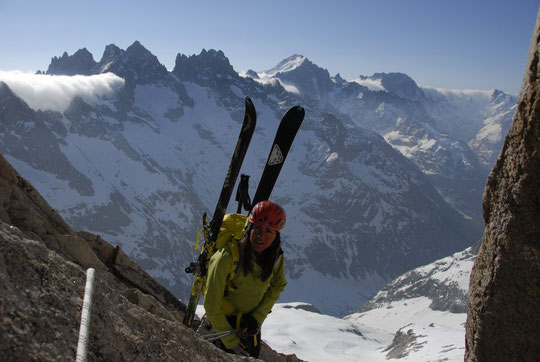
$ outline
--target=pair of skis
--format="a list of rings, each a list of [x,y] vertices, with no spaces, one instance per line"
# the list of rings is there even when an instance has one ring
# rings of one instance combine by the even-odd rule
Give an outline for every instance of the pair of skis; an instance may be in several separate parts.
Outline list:
[[[256,110],[250,98],[245,97],[245,115],[241,130],[221,191],[212,219],[208,224],[206,220],[206,213],[203,217],[203,223],[208,231],[205,235],[205,245],[197,261],[191,263],[186,272],[195,274],[192,290],[183,321],[186,326],[191,327],[195,313],[196,307],[204,288],[208,262],[208,247],[212,247],[215,243],[243,161],[256,126]],[[296,134],[304,118],[305,112],[301,106],[295,106],[287,111],[280,123],[268,158],[251,206],[261,201],[268,200]]]

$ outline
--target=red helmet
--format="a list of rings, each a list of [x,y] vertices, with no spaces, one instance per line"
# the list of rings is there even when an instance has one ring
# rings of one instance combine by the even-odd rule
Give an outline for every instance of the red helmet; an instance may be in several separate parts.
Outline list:
[[[259,225],[265,227],[275,230],[279,232],[284,228],[286,220],[286,216],[285,212],[282,207],[275,203],[271,201],[261,201],[254,206],[249,216],[249,222],[253,224]]]

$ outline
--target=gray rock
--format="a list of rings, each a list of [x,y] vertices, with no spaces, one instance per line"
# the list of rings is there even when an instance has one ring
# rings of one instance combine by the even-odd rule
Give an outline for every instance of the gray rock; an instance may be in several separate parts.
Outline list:
[[[392,342],[383,352],[388,352],[386,355],[388,359],[401,359],[407,357],[410,352],[419,350],[425,342],[421,343],[417,342],[417,337],[426,337],[422,335],[418,336],[410,329],[406,332],[401,331],[408,326],[406,326],[397,331]]]
[[[289,309],[296,309],[303,310],[319,314],[321,314],[321,312],[314,306],[310,304],[300,304],[295,306],[289,305],[285,305],[284,308]]]
[[[46,73],[46,74],[63,75],[75,75],[79,74],[84,75],[88,75],[92,74],[92,69],[96,64],[91,53],[85,48],[82,48],[70,56],[65,51],[61,57],[53,57]]]
[[[0,303],[2,314],[0,321],[0,353],[3,361],[39,360],[43,361],[74,360],[77,346],[80,316],[85,283],[85,271],[81,266],[66,259],[61,255],[47,248],[46,244],[39,240],[32,240],[25,237],[22,231],[9,224],[0,223],[0,254],[3,259],[0,263]],[[125,297],[121,291],[125,287],[107,271],[101,269],[96,271],[88,351],[88,360],[119,361],[167,360],[204,361],[233,361],[238,359],[221,352],[212,345],[201,340],[195,333],[171,318],[163,318],[164,307],[149,307],[148,298],[133,300]]]
[[[540,12],[532,39],[517,112],[501,153],[489,177],[484,197],[483,212],[486,228],[481,246],[471,274],[466,329],[466,349],[465,360],[470,361],[508,361],[512,360],[535,361],[540,355],[540,316],[538,309],[540,302],[540,119],[539,97],[540,87],[538,80],[540,76]]]
[[[37,360],[43,361],[74,360],[76,353],[87,266],[96,269],[88,349],[88,361],[233,361],[253,359],[226,354],[201,338],[193,331],[182,324],[184,305],[122,252],[119,247],[114,247],[98,236],[85,232],[75,233],[27,181],[23,178],[0,155],[0,336],[0,355],[3,361],[16,361]],[[264,344],[261,356],[265,361],[299,361],[295,356],[279,354]]]

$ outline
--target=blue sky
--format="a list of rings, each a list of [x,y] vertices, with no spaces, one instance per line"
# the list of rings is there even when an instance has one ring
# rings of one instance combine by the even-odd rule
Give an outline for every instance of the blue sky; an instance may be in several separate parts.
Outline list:
[[[412,77],[418,84],[443,88],[498,89],[517,94],[521,85],[527,54],[540,0],[467,0],[328,0],[277,0],[273,1],[253,0],[174,0],[129,0],[58,1],[0,0],[0,70],[46,70],[52,56],[60,56],[65,50],[70,54],[85,46],[98,62],[107,44],[114,43],[124,50],[137,39],[171,70],[177,54],[198,54],[203,49],[222,49],[236,71],[269,69],[291,54],[302,54],[334,76],[337,72],[350,81],[360,75],[371,75],[376,72],[403,72]]]

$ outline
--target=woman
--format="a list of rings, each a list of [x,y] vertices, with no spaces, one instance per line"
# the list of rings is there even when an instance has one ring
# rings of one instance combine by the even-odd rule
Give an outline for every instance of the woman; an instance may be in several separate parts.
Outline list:
[[[249,216],[243,239],[238,241],[239,253],[239,268],[233,280],[228,280],[233,261],[231,250],[228,244],[212,256],[209,263],[204,302],[207,317],[213,329],[216,333],[242,328],[243,332],[240,336],[233,334],[218,340],[218,346],[230,353],[248,354],[253,357],[258,357],[260,349],[260,327],[287,283],[285,277],[283,267],[283,253],[281,249],[280,234],[285,225],[286,217],[284,210],[278,205],[270,201],[262,201],[254,206]]]

